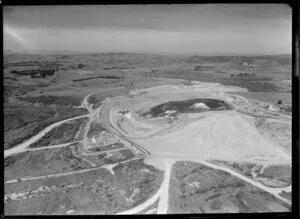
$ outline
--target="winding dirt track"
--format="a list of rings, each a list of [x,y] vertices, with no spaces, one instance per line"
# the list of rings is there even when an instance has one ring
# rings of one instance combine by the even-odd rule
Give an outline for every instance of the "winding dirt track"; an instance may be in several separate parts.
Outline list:
[[[93,110],[88,103],[88,97],[97,92],[93,92],[86,96],[83,101],[83,106],[89,111],[88,115],[79,116],[57,122],[47,127],[39,133],[23,143],[11,149],[4,151],[4,157],[6,157],[29,150],[41,150],[45,148],[51,148],[51,146],[38,149],[28,149],[27,147],[42,137],[52,129],[66,122],[76,119],[87,117],[89,117],[89,119],[82,143],[85,149],[87,145],[87,133],[90,125],[93,120],[104,122],[108,129],[114,133],[128,148],[132,148],[142,153],[147,157],[151,157],[156,156],[153,152],[143,147],[133,139],[129,139],[121,133],[114,123],[109,109],[105,105]],[[157,213],[162,214],[166,214],[168,209],[168,199],[169,183],[172,165],[175,161],[189,160],[190,157],[186,157],[170,158],[166,158],[160,163],[164,164],[160,167],[164,172],[164,178],[161,186],[156,193],[143,203],[140,205],[126,211],[121,212],[117,214],[134,214],[145,209],[147,207],[155,202],[159,197],[160,199],[159,204],[157,209]],[[283,188],[269,188],[234,171],[228,168],[210,163],[204,160],[196,160],[200,163],[213,168],[222,170],[259,188],[272,194],[279,199],[289,204],[290,204],[290,201],[279,196],[280,191],[291,191],[291,187]],[[85,170],[51,175],[38,177],[26,178],[22,179],[22,181],[27,180],[38,179],[61,176],[89,171],[96,169],[103,168],[101,167],[97,168],[93,168]],[[69,143],[67,144],[56,145],[52,147],[65,147],[73,143]],[[13,183],[17,181],[11,179],[11,182],[5,182],[8,183]],[[243,97],[237,96],[240,98],[244,99]],[[245,99],[248,104],[251,104]]]
[[[16,183],[20,181],[23,182],[21,181],[38,180],[52,178],[65,176],[70,175],[83,173],[91,171],[100,169],[102,168],[109,169],[111,168],[111,164],[107,164],[109,165],[100,166],[102,167],[97,167],[86,169],[74,171],[61,173],[51,174],[42,176],[30,177],[25,177],[18,180],[16,179],[9,180],[5,182],[5,184]],[[120,162],[118,163],[125,163],[131,161],[139,159],[137,158],[132,158],[132,159]]]
[[[195,161],[195,159],[189,156],[176,158],[172,156],[169,160],[167,154],[162,154],[166,156],[164,162],[159,163],[162,165],[155,165],[156,167],[164,170],[165,174],[164,179],[160,188],[155,194],[146,201],[140,205],[132,209],[118,213],[121,214],[135,214],[149,206],[155,202],[159,197],[160,200],[157,211],[158,214],[166,214],[168,207],[168,188],[171,168],[173,163],[176,161],[189,160],[191,159]],[[197,159],[196,163],[197,162],[210,167],[224,171],[242,180],[267,192],[272,194],[279,199],[291,205],[290,201],[280,196],[279,193],[282,191],[291,191],[291,186],[284,188],[272,188],[265,186],[258,182],[248,178],[226,167],[220,166],[213,164],[201,159]],[[110,129],[114,131],[116,135],[118,135],[124,138],[129,138],[135,143],[140,146],[138,142],[145,142],[149,136],[142,136],[144,140],[138,141],[136,137],[130,138],[130,134],[125,134],[120,130],[118,126],[114,124],[114,119],[109,107],[105,109],[106,105],[104,104],[102,111],[103,120]],[[156,149],[165,148],[167,143],[172,139],[172,135],[166,137],[165,143],[158,146]],[[155,147],[151,147],[150,151],[146,150],[151,153],[151,157],[159,155],[160,157],[161,153],[156,151]],[[273,154],[279,154],[280,151],[277,150],[270,145],[268,145]],[[213,144],[217,145],[222,142],[216,141],[212,137]],[[179,140],[175,139],[172,144],[174,146]],[[157,141],[153,144],[156,145],[159,143],[160,136]],[[281,162],[286,163],[289,158],[286,157],[287,160],[284,160]],[[210,133],[211,136],[215,136],[215,133],[211,132]],[[176,136],[185,136],[178,133],[173,138]],[[246,101],[249,105],[251,107],[255,108],[247,101]],[[201,127],[195,130],[203,130]],[[246,146],[251,142],[247,141]],[[241,123],[242,121],[241,119],[237,120]],[[225,126],[220,126],[226,130]],[[229,124],[230,123],[231,119],[228,119]],[[278,160],[274,163],[280,163]],[[290,119],[290,117],[285,116],[286,118]],[[246,127],[246,123],[244,122],[244,126]],[[220,122],[220,119],[215,120]],[[252,132],[254,136],[254,129]],[[260,140],[263,142],[264,138]],[[254,152],[257,149],[253,149]],[[252,146],[251,144],[248,146]],[[267,161],[264,162],[268,163]]]
[[[118,213],[120,215],[130,215],[135,214],[143,210],[152,204],[159,198],[160,198],[159,205],[158,203],[157,213],[160,214],[166,214],[168,209],[168,201],[169,193],[168,195],[169,189],[169,183],[172,165],[173,165],[174,161],[169,159],[167,159],[163,161],[164,169],[165,169],[164,178],[162,183],[161,186],[158,191],[147,200],[143,203],[131,209]]]
[[[19,153],[26,151],[27,147],[31,145],[33,143],[37,141],[43,137],[46,133],[50,131],[54,128],[64,123],[81,118],[89,117],[89,115],[81,115],[83,116],[79,116],[71,118],[54,123],[47,127],[37,134],[26,141],[10,149],[4,151],[4,156],[5,158],[13,155]]]
[[[238,95],[229,94],[231,95],[228,96],[230,96],[242,99],[244,101],[248,104],[248,106],[257,110],[263,111],[267,113],[271,113],[276,114],[279,116],[281,116],[285,118],[290,120],[291,118],[291,116],[285,115],[281,113],[277,112],[271,112],[267,110],[260,108],[257,107],[249,103],[249,101],[245,98]]]
[[[93,95],[94,94],[98,92],[94,92],[89,94],[84,98],[84,99],[82,103],[83,107],[88,110],[89,114],[80,116],[78,116],[57,122],[50,125],[44,129],[34,136],[22,143],[10,149],[4,151],[4,158],[11,156],[15,154],[27,151],[35,150],[39,150],[49,148],[55,148],[67,146],[76,142],[69,143],[57,145],[47,146],[48,147],[35,148],[29,149],[28,147],[33,143],[37,141],[43,137],[43,136],[54,128],[67,122],[81,118],[89,117],[89,121],[88,121],[86,130],[84,134],[83,146],[84,145],[85,147],[87,140],[87,136],[88,128],[90,124],[95,118],[95,116],[96,110],[94,110],[89,106],[88,101],[89,96]]]
[[[120,215],[128,215],[135,214],[143,210],[155,202],[159,197],[160,199],[157,209],[157,214],[166,214],[168,209],[169,201],[168,202],[169,193],[168,195],[169,189],[169,183],[172,165],[177,161],[175,160],[165,159],[163,168],[165,173],[163,181],[159,190],[151,197],[146,201],[138,206],[128,210],[118,213]],[[282,191],[291,192],[291,186],[283,188],[272,188],[265,186],[260,183],[246,177],[228,168],[213,164],[203,160],[201,161],[198,160],[197,162],[212,168],[224,171],[244,181],[265,191],[272,194],[277,198],[291,205],[290,201],[280,196],[279,193]],[[178,161],[183,161],[184,159],[183,157],[182,159],[178,159]]]

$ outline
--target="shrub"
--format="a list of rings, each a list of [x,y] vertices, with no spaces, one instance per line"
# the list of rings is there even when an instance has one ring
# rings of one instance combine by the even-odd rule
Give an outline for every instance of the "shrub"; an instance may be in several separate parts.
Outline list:
[[[207,197],[205,200],[206,201],[214,199],[220,196],[222,194],[220,193],[216,193],[214,194],[213,194]]]
[[[216,200],[213,200],[210,206],[212,210],[217,210],[221,208],[222,204],[222,202],[218,199],[214,199]]]

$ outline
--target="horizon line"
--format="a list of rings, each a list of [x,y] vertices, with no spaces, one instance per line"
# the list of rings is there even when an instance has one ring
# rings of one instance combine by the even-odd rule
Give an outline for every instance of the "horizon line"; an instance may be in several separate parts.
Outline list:
[[[288,53],[268,54],[244,54],[238,53],[240,54],[228,53],[205,53],[189,52],[183,53],[185,52],[162,52],[142,51],[131,52],[121,51],[95,51],[65,50],[39,50],[33,51],[11,50],[7,49],[9,50],[4,50],[3,53],[5,55],[9,55],[9,53],[14,54],[20,54],[20,55],[24,54],[49,55],[59,55],[65,53],[73,54],[77,53],[86,54],[96,54],[115,53],[140,54],[162,55],[168,55],[172,56],[173,55],[194,56],[246,56],[277,56],[288,55],[292,55],[292,53]]]

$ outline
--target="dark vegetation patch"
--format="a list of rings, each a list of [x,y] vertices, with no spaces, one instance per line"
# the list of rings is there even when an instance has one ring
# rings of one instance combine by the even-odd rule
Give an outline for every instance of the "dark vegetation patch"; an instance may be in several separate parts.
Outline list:
[[[42,66],[43,64],[42,62],[38,61],[20,61],[22,62],[17,62],[9,63],[8,62],[7,67],[18,66]]]
[[[186,63],[196,64],[201,63],[213,63],[228,62],[230,61],[235,57],[231,56],[204,56],[195,55],[191,56],[187,56],[183,58],[182,58],[185,62]]]
[[[88,138],[90,138],[96,135],[99,135],[100,132],[105,131],[106,131],[106,130],[103,125],[97,122],[91,122],[89,128],[87,135]]]
[[[270,165],[266,166],[261,174],[261,171],[264,165],[255,164],[251,163],[247,163],[229,162],[225,161],[213,160],[212,163],[219,164],[223,165],[231,169],[252,179],[253,179],[252,172],[256,174],[256,180],[260,181],[259,178],[266,178],[269,180],[275,180],[275,179],[284,183],[291,184],[291,167],[288,165]],[[272,186],[267,184],[267,186],[271,187],[275,187],[277,186]],[[261,181],[262,184],[264,184],[264,181]]]
[[[269,165],[271,166],[267,166],[262,173],[260,173],[256,176],[261,177],[272,179],[277,179],[277,180],[285,182],[291,184],[291,167],[288,165]]]
[[[18,84],[20,85],[4,85],[4,100],[9,96],[18,96],[26,94],[28,92],[36,90],[36,86],[32,85],[24,85]]]
[[[195,71],[205,71],[214,69],[214,66],[200,65],[196,66],[194,68]]]
[[[21,153],[8,157],[4,159],[4,168],[8,167],[12,165],[18,161],[24,158],[29,152],[25,152]]]
[[[26,152],[20,155],[16,155],[5,159],[5,180],[27,177],[32,176],[42,176],[46,175],[72,171],[86,169],[91,167],[87,162],[82,160],[74,155],[72,151],[71,145],[66,147],[48,149]]]
[[[292,111],[292,105],[277,105],[278,108],[279,106],[280,112],[287,113],[291,113]],[[279,101],[281,101],[280,99]]]
[[[92,109],[95,109],[99,107],[102,103],[102,101],[105,99],[95,96],[89,96],[88,101],[88,103],[92,105]]]
[[[242,72],[235,74],[231,74],[230,77],[234,79],[238,78],[239,79],[248,79],[252,80],[256,78],[253,77],[256,77],[255,73],[243,72]]]
[[[125,148],[125,145],[119,142],[117,143],[105,146],[90,148],[89,151],[94,152],[98,152],[110,150],[114,149]]]
[[[170,196],[169,213],[216,213],[220,212],[237,213],[269,212],[274,210],[269,207],[269,204],[275,203],[279,205],[281,209],[286,209],[286,211],[290,211],[290,206],[282,201],[276,198],[271,194],[266,192],[223,171],[211,168],[204,165],[191,162],[187,162],[181,161],[174,164],[172,168],[169,191]]]
[[[149,114],[153,117],[163,116],[165,115],[165,111],[175,111],[178,113],[197,113],[205,111],[208,111],[205,109],[191,107],[196,103],[203,103],[209,107],[211,111],[228,110],[232,109],[232,107],[224,101],[220,100],[212,99],[204,99],[198,98],[200,99],[193,99],[178,101],[172,101],[158,105],[153,107],[148,111],[141,115],[145,116]]]
[[[289,199],[287,200],[292,200],[292,193],[291,192],[287,192],[283,191],[278,194],[284,198]]]
[[[30,124],[34,122],[36,122],[49,119],[55,116],[55,112],[53,109],[49,108],[43,108],[31,106],[23,106],[25,107],[13,108],[4,108],[4,132],[8,132],[9,131],[18,129]]]
[[[37,124],[38,123],[32,123],[16,130],[9,131],[4,133],[4,150],[10,149],[11,148],[23,142],[39,132],[40,130],[40,129]]]
[[[219,210],[221,208],[222,204],[222,202],[218,199],[214,199],[211,203],[210,208],[213,210]]]
[[[224,85],[236,86],[238,87],[247,88],[249,92],[279,92],[281,91],[279,87],[272,83],[267,82],[263,81],[250,80],[240,79],[236,79],[232,80],[228,79],[226,80],[222,80],[218,83],[220,83]]]
[[[14,74],[23,76],[26,75],[24,76],[28,75],[32,77],[30,78],[45,78],[46,76],[50,76],[54,75],[55,70],[53,69],[44,69],[46,70],[40,69],[36,69],[34,70],[20,70],[22,71],[12,70],[11,73]]]
[[[17,81],[17,78],[4,76],[4,80],[10,80]]]
[[[211,195],[206,198],[205,201],[207,201],[215,199],[221,196],[223,194],[219,193],[215,193]]]
[[[260,174],[264,177],[278,177],[286,175],[291,175],[291,167],[288,165],[268,165],[264,170],[262,174]]]
[[[159,187],[162,181],[163,172],[143,163],[143,161],[132,161],[118,166],[115,170],[115,175],[111,175],[106,169],[100,169],[91,171],[84,173],[33,181],[10,184],[5,187],[5,194],[24,192],[28,192],[42,188],[46,188],[41,192],[35,193],[34,197],[12,201],[5,204],[5,212],[10,215],[15,214],[17,215],[26,212],[31,215],[39,213],[44,214],[65,214],[68,210],[73,209],[73,214],[113,214],[130,209],[152,196]],[[140,170],[147,168],[150,172],[144,172]]]
[[[81,63],[77,65],[77,69],[82,69],[88,66],[86,65]]]
[[[138,191],[132,198],[133,203],[132,208],[142,203],[147,200],[150,196],[152,194],[159,189],[161,183],[163,174],[162,171],[156,169],[152,166],[144,163],[143,160],[136,160],[130,162],[118,165],[114,169],[116,177],[119,182],[126,176],[126,179],[122,183],[126,185],[125,189],[128,195],[133,193],[134,189],[138,189],[139,193]],[[143,169],[147,169],[149,172],[142,172]]]
[[[252,171],[257,174],[260,172],[263,166],[258,164],[248,163],[229,162],[225,161],[215,160],[211,160],[210,162],[218,165],[223,165],[237,172],[250,178],[254,178],[252,176]]]
[[[281,88],[277,86],[273,83],[261,80],[270,80],[270,78],[262,77],[252,77],[254,78],[249,77],[241,78],[242,77],[231,78],[222,74],[217,75],[213,73],[197,72],[198,73],[187,71],[179,70],[177,71],[166,71],[159,75],[159,77],[166,78],[182,79],[189,80],[208,82],[215,83],[219,83],[226,86],[235,86],[245,88],[247,88],[249,92],[280,92]],[[146,74],[146,75],[151,76],[151,75]]]
[[[98,78],[109,79],[123,79],[123,77],[116,76],[110,75],[107,75],[103,76],[89,77],[88,78],[76,79],[72,80],[72,82],[75,82],[89,80]]]
[[[80,118],[60,125],[60,126],[54,128],[50,131],[46,133],[43,137],[29,146],[31,148],[36,148],[45,146],[61,144],[68,143],[74,141],[78,141],[83,139],[84,129],[85,126],[87,121],[87,118]]]
[[[19,113],[20,111],[18,108],[11,108],[8,114],[4,114],[4,117],[7,122],[5,123],[5,127],[4,140],[4,148],[7,149],[11,148],[16,145],[21,143],[26,140],[38,133],[43,129],[53,123],[66,119],[81,115],[87,114],[86,110],[81,108],[65,107],[60,107],[56,106],[54,107],[44,108],[42,109],[38,107],[32,107],[32,110],[28,109],[24,110],[24,113]],[[21,111],[23,111],[22,107]]]
[[[81,97],[69,96],[64,96],[43,95],[39,96],[32,96],[20,97],[19,99],[22,101],[24,101],[32,103],[37,103],[46,105],[55,104],[65,106],[70,106],[68,105],[75,106],[80,106],[81,104],[82,99]]]
[[[30,60],[32,61],[20,61],[7,63],[7,66],[11,67],[16,66],[37,66],[50,67],[54,67],[59,65],[59,63],[48,61],[34,60]]]

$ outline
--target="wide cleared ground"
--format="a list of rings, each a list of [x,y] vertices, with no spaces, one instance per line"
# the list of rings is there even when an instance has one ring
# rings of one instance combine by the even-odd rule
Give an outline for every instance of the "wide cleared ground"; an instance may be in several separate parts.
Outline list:
[[[229,90],[226,87],[212,90],[208,85],[184,87],[172,86],[156,87],[152,89],[148,89],[133,98],[124,98],[114,99],[106,101],[105,105],[110,114],[107,115],[112,123],[111,125],[124,135],[151,152],[153,158],[171,158],[196,160],[217,159],[254,162],[290,163],[290,155],[283,152],[281,148],[269,141],[260,134],[255,126],[234,110],[230,109],[216,110],[212,109],[194,113],[178,113],[177,118],[172,120],[171,117],[163,116],[159,118],[146,118],[142,116],[147,108],[153,108],[164,101],[172,100],[175,107],[176,105],[174,100],[178,99],[183,100],[190,98],[200,97],[215,98],[216,100],[227,101],[228,105],[232,105],[230,96],[223,92]],[[126,110],[125,116],[120,114],[120,110]],[[166,111],[171,111],[170,103]]]

